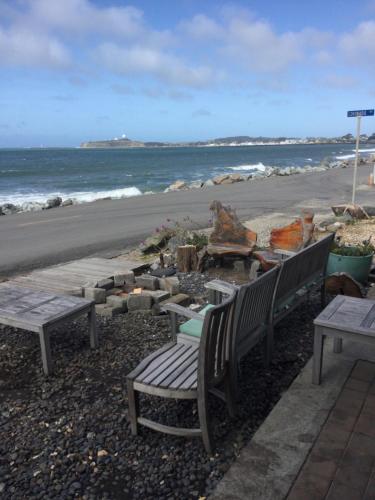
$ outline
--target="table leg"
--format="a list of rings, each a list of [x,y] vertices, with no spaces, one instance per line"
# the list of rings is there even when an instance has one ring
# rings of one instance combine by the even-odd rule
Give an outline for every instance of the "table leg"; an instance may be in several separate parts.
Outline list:
[[[88,313],[88,318],[90,333],[90,347],[93,349],[97,348],[99,344],[98,339],[97,325],[96,320],[96,316],[95,305],[92,305],[90,310]]]
[[[333,352],[336,353],[341,353],[342,351],[342,340],[341,338],[337,338],[335,337],[333,341]]]
[[[50,347],[50,342],[49,333],[45,330],[42,327],[39,331],[40,344],[41,348],[42,360],[44,373],[47,375],[51,374],[53,370],[53,366]]]
[[[322,328],[318,326],[315,326],[314,333],[314,338],[313,361],[313,370],[312,383],[319,385],[321,381],[321,377],[323,354],[324,340],[324,336],[322,332]]]

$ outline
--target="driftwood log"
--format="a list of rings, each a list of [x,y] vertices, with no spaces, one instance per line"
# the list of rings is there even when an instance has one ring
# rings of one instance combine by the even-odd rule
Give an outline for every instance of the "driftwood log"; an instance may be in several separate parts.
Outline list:
[[[347,273],[335,273],[326,278],[325,284],[326,292],[333,295],[343,295],[360,298],[364,298],[364,291],[362,286]]]
[[[196,246],[192,245],[185,245],[177,247],[177,266],[180,272],[187,273],[187,272],[196,271],[198,267],[198,259],[197,250]]]
[[[347,204],[345,205],[340,205],[332,206],[331,208],[335,216],[341,216],[347,213],[348,214],[353,218],[356,219],[362,219],[369,218],[369,214],[367,213],[366,209],[359,205]]]

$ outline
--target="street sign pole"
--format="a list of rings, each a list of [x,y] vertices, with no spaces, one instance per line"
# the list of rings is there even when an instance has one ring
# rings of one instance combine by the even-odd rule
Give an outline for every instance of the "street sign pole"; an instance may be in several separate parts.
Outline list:
[[[355,205],[356,188],[357,180],[358,159],[359,157],[359,145],[360,137],[361,117],[364,116],[374,116],[374,109],[369,109],[365,110],[360,110],[348,111],[347,114],[348,117],[356,117],[357,119],[356,147],[355,152],[355,159],[353,177],[352,200],[352,205]]]
[[[358,159],[359,153],[360,128],[361,124],[361,117],[359,114],[357,117],[357,123],[356,142],[355,161],[354,165],[353,180],[352,201],[353,206],[355,203],[355,199],[357,180]]]

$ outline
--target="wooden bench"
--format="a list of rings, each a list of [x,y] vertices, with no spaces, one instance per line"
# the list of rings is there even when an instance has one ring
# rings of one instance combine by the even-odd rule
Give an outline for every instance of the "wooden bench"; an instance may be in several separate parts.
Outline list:
[[[179,436],[202,437],[207,453],[212,454],[212,435],[208,410],[208,395],[209,391],[222,398],[222,394],[218,389],[223,383],[226,400],[230,414],[234,414],[233,390],[230,386],[228,351],[227,346],[231,345],[232,327],[232,317],[236,294],[206,313],[203,323],[202,335],[200,343],[177,340],[164,346],[144,359],[127,377],[127,384],[130,422],[132,435],[137,435],[139,424],[158,431]],[[200,428],[184,428],[168,426],[140,416],[139,395],[141,393],[168,398],[197,400]],[[196,318],[199,314],[180,308],[179,313],[191,318]]]
[[[282,256],[276,268],[280,270],[274,286],[270,317],[270,325],[268,336],[267,359],[270,358],[273,348],[273,326],[296,308],[302,301],[307,299],[313,290],[320,290],[322,307],[325,307],[325,283],[327,263],[334,234],[330,234],[295,254]],[[220,280],[213,280],[205,285],[210,291],[210,304],[216,304],[221,302],[223,294],[227,294],[231,291],[239,291],[243,288]],[[188,322],[180,327],[180,338],[193,338],[199,342],[199,326],[202,321],[202,316],[193,322]],[[248,350],[244,347],[239,349],[239,353],[247,354]],[[253,311],[250,303],[248,302],[248,311]],[[252,282],[256,282],[261,279],[263,275]]]
[[[51,293],[8,284],[5,282],[0,285],[0,323],[39,334],[44,374],[49,375],[53,372],[53,366],[50,347],[50,334],[51,330],[62,324],[83,314],[87,314],[90,328],[90,344],[92,349],[98,347],[98,339],[96,325],[95,303],[86,299],[70,296],[64,296],[56,295]]]
[[[229,364],[229,370],[231,381],[231,386],[237,398],[238,394],[238,368],[241,360],[257,343],[265,341],[265,365],[269,364],[273,341],[271,314],[276,285],[280,271],[279,268],[274,268],[252,282],[241,286],[230,286],[225,282],[215,280],[207,284],[208,288],[216,293],[231,296],[237,294],[234,310],[232,344],[228,346],[227,356]],[[204,319],[202,313],[195,313],[194,318],[189,320],[187,329],[180,327],[181,333],[177,334],[177,315],[184,315],[185,308],[171,304],[166,304],[163,309],[169,312],[170,316],[172,332],[177,335],[177,339],[182,342],[199,343]],[[204,314],[207,315],[214,305],[210,305],[205,308]]]

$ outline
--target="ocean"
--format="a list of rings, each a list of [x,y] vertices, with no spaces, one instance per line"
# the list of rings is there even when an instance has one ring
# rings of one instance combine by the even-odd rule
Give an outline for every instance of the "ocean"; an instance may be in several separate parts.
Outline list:
[[[215,176],[226,173],[249,173],[264,170],[267,166],[280,168],[293,167],[318,166],[325,157],[334,160],[354,157],[352,144],[332,144],[330,145],[305,145],[206,147],[188,147],[143,149],[145,148],[115,150],[105,149],[0,149],[0,204],[9,203],[21,206],[25,209],[32,209],[35,203],[43,203],[49,198],[60,195],[63,199],[72,198],[78,203],[109,197],[119,198],[164,191],[170,184],[179,179],[189,182],[200,180],[204,181]],[[362,147],[363,153],[375,151],[375,148]]]

